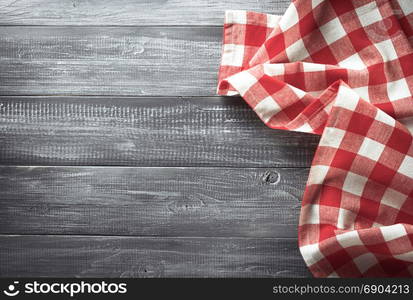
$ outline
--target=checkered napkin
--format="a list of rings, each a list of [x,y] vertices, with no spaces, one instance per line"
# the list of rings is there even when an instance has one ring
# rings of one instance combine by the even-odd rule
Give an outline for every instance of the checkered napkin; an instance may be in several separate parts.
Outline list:
[[[238,11],[226,11],[222,60],[220,68],[218,91],[219,95],[241,95],[267,126],[272,128],[298,131],[321,135],[321,139],[313,161],[303,200],[299,225],[299,245],[302,256],[312,273],[318,277],[413,276],[413,151],[412,141],[413,121],[413,0],[296,0],[291,3],[284,16]]]

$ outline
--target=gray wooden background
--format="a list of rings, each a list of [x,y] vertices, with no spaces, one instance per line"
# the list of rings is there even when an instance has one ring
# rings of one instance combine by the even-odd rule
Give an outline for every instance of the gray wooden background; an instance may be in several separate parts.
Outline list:
[[[272,130],[265,127],[241,99],[215,96],[217,72],[220,56],[223,17],[225,9],[243,9],[282,14],[290,0],[0,0],[0,276],[49,276],[172,277],[278,277],[309,276],[297,247],[297,225],[301,199],[311,159],[318,141],[316,136]]]

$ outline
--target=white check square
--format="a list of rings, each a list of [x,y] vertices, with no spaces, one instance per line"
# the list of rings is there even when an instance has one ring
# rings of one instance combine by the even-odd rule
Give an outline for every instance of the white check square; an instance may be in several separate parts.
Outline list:
[[[304,214],[309,218],[305,219],[304,218],[301,220],[301,224],[319,224],[320,222],[320,218],[319,213],[320,209],[319,205],[315,204],[310,204],[306,206],[305,205],[304,209],[306,213]]]
[[[393,44],[393,42],[389,39],[388,39],[381,42],[374,44],[377,49],[381,55],[383,59],[383,62],[386,62],[394,60],[398,58],[398,56]]]
[[[390,241],[407,235],[407,233],[405,227],[401,224],[397,224],[389,226],[384,226],[380,227],[380,230],[382,234],[385,241]]]
[[[308,245],[300,247],[300,251],[304,259],[309,266],[310,266],[316,263],[322,259],[324,258],[324,257],[321,252],[318,244],[311,244],[309,245]]]
[[[410,0],[398,0],[398,2],[405,16],[407,16],[412,13],[413,13],[413,2]]]
[[[340,148],[339,147],[344,137],[346,132],[343,130],[336,128],[330,127],[326,127],[323,134],[319,144],[320,146],[324,146],[336,148]]]
[[[340,245],[344,248],[355,246],[360,246],[364,245],[359,236],[357,231],[356,230],[352,230],[345,233],[337,235],[336,238]]]
[[[274,99],[270,96],[268,97],[267,97],[261,101],[255,106],[254,110],[258,115],[265,123],[269,121],[272,117],[280,111],[281,111],[281,108]]]
[[[413,158],[411,157],[412,156],[406,155],[398,170],[398,172],[402,174],[411,178],[413,178]]]
[[[339,107],[340,107],[353,111],[357,108],[358,104],[360,101],[360,96],[355,92],[346,86],[341,86],[335,100],[334,105],[334,106]]]
[[[356,12],[358,16],[358,18],[363,26],[364,27],[366,27],[383,19],[379,10],[375,2],[370,3],[360,7],[356,8]]]
[[[369,87],[367,86],[362,86],[364,87],[354,88],[353,87],[353,91],[362,99],[368,101],[370,100],[369,89]],[[378,111],[380,111],[379,109]]]
[[[330,45],[340,39],[347,35],[347,34],[340,21],[337,17],[319,28],[322,34],[328,45]]]
[[[276,27],[279,23],[282,17],[283,16],[267,14],[266,16],[267,18],[267,27],[272,28]]]
[[[313,132],[314,129],[311,127],[309,123],[304,123],[304,124],[294,129],[296,131],[300,132],[304,132],[308,133]]]
[[[367,181],[367,178],[351,172],[348,172],[344,182],[343,187],[342,189],[347,192],[358,196],[361,196],[363,192],[365,185]]]
[[[339,62],[339,66],[344,68],[356,70],[362,70],[368,68],[357,53],[356,53],[351,56]]]
[[[341,229],[354,229],[354,225],[356,216],[352,211],[346,209],[340,208],[339,210],[337,222],[337,227]]]
[[[285,73],[285,69],[284,64],[263,64],[264,73],[267,75],[272,76],[279,76],[284,74]]]
[[[230,84],[237,90],[238,90],[240,95],[243,96],[256,82],[257,84],[257,79],[247,71],[243,71],[232,76],[227,79]]]
[[[385,148],[386,147],[382,144],[377,142],[371,139],[366,137],[367,138],[364,138],[363,142],[359,149],[358,154],[363,156],[369,158],[374,161],[378,161],[381,155]]]
[[[247,18],[246,11],[240,10],[229,10],[225,11],[225,23],[228,24],[247,24]]]
[[[411,252],[408,252],[400,254],[394,255],[395,258],[401,260],[411,262],[413,262],[413,251],[409,251]]]
[[[287,48],[286,49],[286,53],[290,62],[299,61],[304,59],[310,56],[302,39],[299,40]]]
[[[243,65],[244,51],[244,46],[242,45],[229,44],[225,44],[223,50],[222,59],[222,63],[220,63],[224,66],[233,66],[240,67]]]
[[[394,118],[387,114],[383,111],[379,109],[378,109],[376,113],[375,120],[379,121],[390,126],[394,127],[396,124],[396,122]]]
[[[300,89],[293,86],[290,86],[290,88],[299,99],[301,99],[305,96],[306,96],[307,93],[304,91]]]
[[[387,90],[388,96],[391,101],[395,101],[401,99],[406,98],[411,96],[410,90],[407,82],[404,78],[400,79],[400,80],[387,83]]]
[[[316,72],[325,71],[326,69],[326,65],[324,64],[310,63],[306,62],[302,62],[302,64],[304,72]]]
[[[393,189],[389,188],[387,188],[383,196],[382,195],[381,203],[394,208],[396,209],[400,209],[408,197],[408,196]]]

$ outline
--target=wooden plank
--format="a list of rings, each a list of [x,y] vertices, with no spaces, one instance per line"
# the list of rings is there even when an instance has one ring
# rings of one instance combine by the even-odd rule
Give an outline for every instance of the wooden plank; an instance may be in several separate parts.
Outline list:
[[[0,164],[47,165],[109,165],[144,166],[188,166],[287,167],[309,167],[319,138],[313,135],[273,130],[266,127],[241,98],[217,97],[202,98],[160,97],[134,98],[130,97],[6,97],[0,97]]]
[[[291,0],[279,0],[275,1],[269,0],[252,1],[230,0],[225,1],[213,0],[174,0],[170,1],[160,0],[109,0],[89,1],[73,0],[69,1],[53,0],[0,0],[0,25],[20,24],[29,25],[222,25],[224,10],[233,9],[251,10],[277,14],[283,14]]]
[[[42,276],[55,277],[307,277],[309,274],[299,253],[296,239],[255,239],[225,238],[158,238],[75,236],[9,236],[1,235],[0,240],[0,277],[38,277]]]
[[[145,95],[209,96],[215,95],[218,67],[220,56],[222,28],[200,27],[76,27],[2,26],[0,32],[0,94],[11,95]]]
[[[296,237],[298,220],[302,194],[308,173],[308,169],[283,169],[201,168],[151,168],[109,167],[0,167],[0,234],[53,234],[110,235],[171,236],[268,237]]]

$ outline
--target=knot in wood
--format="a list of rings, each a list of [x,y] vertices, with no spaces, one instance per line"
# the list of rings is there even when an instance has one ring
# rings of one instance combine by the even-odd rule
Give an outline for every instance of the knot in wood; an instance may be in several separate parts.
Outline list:
[[[271,184],[275,185],[279,183],[280,179],[280,175],[278,172],[272,171],[266,171],[263,176],[262,179],[263,183],[267,184]]]

